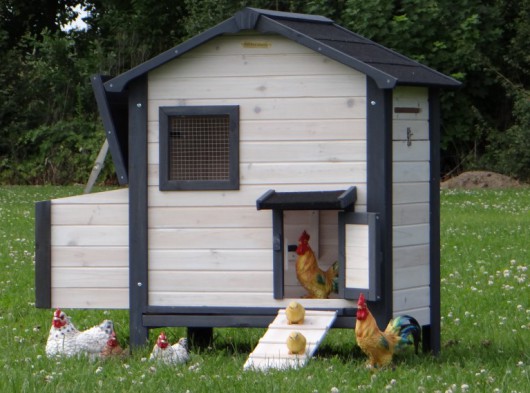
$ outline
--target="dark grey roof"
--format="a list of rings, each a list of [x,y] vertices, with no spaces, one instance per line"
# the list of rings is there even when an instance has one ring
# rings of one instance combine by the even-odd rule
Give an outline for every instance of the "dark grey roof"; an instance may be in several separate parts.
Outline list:
[[[255,30],[259,32],[279,34],[361,72],[374,79],[379,88],[388,89],[400,85],[411,85],[449,87],[459,87],[460,82],[352,32],[336,24],[330,19],[320,16],[290,13],[249,8],[245,8],[230,18],[216,26],[124,73],[106,82],[105,89],[109,92],[122,92],[130,81],[206,42],[222,34],[233,34],[243,30]]]

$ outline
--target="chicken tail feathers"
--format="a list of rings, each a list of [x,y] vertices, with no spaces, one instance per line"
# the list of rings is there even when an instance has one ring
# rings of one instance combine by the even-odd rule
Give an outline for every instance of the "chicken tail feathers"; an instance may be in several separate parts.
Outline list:
[[[389,324],[387,330],[399,336],[401,338],[397,344],[398,348],[402,348],[407,345],[414,345],[415,353],[418,354],[418,350],[421,339],[421,327],[417,320],[411,316],[407,315],[395,317]]]
[[[328,269],[326,272],[326,275],[331,282],[332,284],[332,292],[334,293],[338,293],[338,282],[339,266],[338,261],[335,261]]]

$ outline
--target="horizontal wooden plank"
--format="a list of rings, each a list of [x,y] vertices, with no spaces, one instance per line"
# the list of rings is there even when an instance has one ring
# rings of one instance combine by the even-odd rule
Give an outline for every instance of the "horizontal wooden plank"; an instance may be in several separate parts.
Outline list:
[[[129,284],[129,275],[128,268],[88,268],[52,267],[52,287],[71,288],[128,288]]]
[[[408,246],[414,245],[429,244],[429,235],[430,231],[429,224],[415,224],[417,225],[395,226],[393,228],[393,243],[395,247]]]
[[[429,141],[411,141],[410,143],[406,141],[393,141],[393,162],[429,161],[430,157],[430,145]]]
[[[393,162],[393,181],[396,183],[403,182],[428,182],[430,179],[430,167],[429,162],[425,162]]]
[[[394,290],[400,290],[410,288],[429,286],[430,282],[430,267],[427,265],[420,265],[416,266],[411,266],[395,268],[393,270],[393,284]]]
[[[210,292],[206,294],[199,294],[196,292],[161,292],[149,291],[149,305],[156,306],[201,306],[224,307],[272,307],[285,308],[293,299],[302,304],[307,309],[357,308],[356,302],[343,299],[314,299],[286,298],[279,300],[274,299],[272,292],[268,293],[248,292],[243,296],[238,292],[229,293],[223,292]]]
[[[312,181],[312,179],[303,179],[308,183],[299,183],[300,179],[296,183],[288,184],[282,184],[274,183],[250,185],[241,185],[240,190],[226,191],[228,190],[214,191],[199,191],[195,192],[191,191],[181,192],[175,191],[161,192],[156,184],[148,187],[148,200],[149,206],[201,206],[212,207],[239,206],[256,206],[256,200],[269,190],[273,189],[279,192],[304,191],[326,191],[346,189],[353,185],[357,186],[357,201],[355,205],[356,211],[363,211],[359,208],[366,208],[366,182],[346,182],[324,183],[320,184]],[[262,210],[257,213],[266,216],[271,216],[270,211]]]
[[[412,141],[425,141],[429,140],[429,123],[428,119],[418,119],[420,120],[412,119],[393,119],[393,141],[407,141],[410,133]]]
[[[346,141],[361,140],[366,140],[366,118],[359,119],[301,119],[279,120],[240,120],[239,129],[239,139],[241,142],[250,141],[327,141],[342,140]],[[159,139],[159,125],[158,121],[150,121],[148,124],[148,143],[158,143]]]
[[[52,267],[128,267],[129,263],[129,248],[125,246],[117,247],[95,247],[55,246],[51,248],[52,262]]]
[[[319,183],[332,183],[332,184],[349,182],[349,184],[354,185],[366,182],[366,162],[336,163],[322,163],[249,163],[240,165],[240,185],[253,185],[303,184],[304,182]],[[148,165],[148,185],[159,185],[159,169],[158,165]]]
[[[392,190],[393,204],[395,209],[399,204],[424,203],[428,203],[430,196],[430,184],[427,182],[413,182],[411,183],[393,183]]]
[[[401,312],[404,310],[409,310],[419,308],[428,307],[430,303],[430,289],[427,285],[423,287],[419,287],[401,290],[393,290],[393,298],[394,312]]]
[[[217,208],[201,207],[152,207],[148,209],[149,219],[149,228],[156,228],[221,228],[236,227],[243,228],[247,227],[272,228],[272,214],[262,214],[253,206],[243,207],[245,206],[226,206],[221,209]]]
[[[219,293],[226,292],[236,292],[240,293],[253,292],[272,292],[273,284],[272,273],[272,269],[269,271],[251,271],[247,272],[235,271],[224,272],[220,271],[149,271],[149,291],[165,292],[167,291],[182,292],[193,292],[205,294],[213,292]]]
[[[430,244],[420,244],[422,245],[397,247],[393,247],[393,264],[395,268],[399,268],[411,266],[428,265],[430,257],[429,254]]]
[[[204,271],[272,271],[272,248],[269,249],[229,250],[218,249],[200,250],[149,250],[149,271],[155,271],[159,270],[162,271],[170,270],[177,271],[183,270]]]
[[[251,142],[241,143],[239,147],[240,159],[240,164],[265,163],[315,162],[345,162],[358,161],[362,162],[366,161],[366,145],[364,141],[341,141],[319,142],[284,141],[282,142]],[[158,144],[148,144],[148,164],[159,164],[159,149]]]
[[[425,203],[413,203],[409,204],[393,205],[393,225],[397,226],[419,224],[424,224],[429,223],[429,204]]]
[[[395,310],[393,316],[395,317],[399,315],[410,315],[414,317],[418,322],[422,326],[430,324],[430,307],[420,307],[418,308],[405,309]]]
[[[369,269],[367,268],[361,269],[363,268],[346,268],[345,286],[348,288],[370,288],[369,281]]]
[[[177,229],[150,229],[148,233],[149,242],[149,249],[202,249],[207,250],[216,249],[270,249],[272,246],[272,231],[268,228],[208,228],[194,229],[181,228]]]
[[[306,181],[321,183],[349,183],[353,185],[366,182],[366,162],[356,162],[346,163],[338,162],[336,163],[313,163],[257,164],[241,165],[240,172],[240,180],[242,184],[292,184],[296,183],[300,184]]]
[[[240,105],[240,120],[259,119],[275,120],[304,119],[364,119],[366,115],[366,97],[349,97],[339,97],[315,98],[311,97],[299,98],[270,98],[248,99],[233,98],[219,99],[177,99],[155,100],[149,101],[148,116],[149,121],[156,121],[158,117],[159,106],[173,106]]]
[[[129,239],[129,230],[128,226],[97,226],[53,226],[51,229],[51,246],[127,246]]]
[[[420,87],[400,86],[393,91],[393,106],[395,107],[416,108],[420,110],[418,113],[397,113],[393,112],[393,118],[398,119],[429,119],[428,89],[424,87]]]
[[[128,204],[103,204],[82,204],[78,205],[70,204],[56,204],[52,205],[51,215],[52,225],[107,225],[111,226],[118,225],[128,225]]]
[[[52,200],[52,205],[69,204],[128,204],[128,188],[120,188],[120,189],[108,191],[80,195],[55,199]]]
[[[249,55],[262,53],[283,55],[286,54],[309,54],[314,53],[314,51],[293,41],[278,35],[266,35],[253,33],[249,33],[221,36],[204,43],[183,55],[184,58],[191,58],[199,56],[209,55],[213,56],[240,55]],[[247,42],[255,42],[266,43],[269,45],[263,46],[252,46],[242,45]]]
[[[285,142],[263,142],[248,142],[240,145],[240,162],[244,164],[258,162],[274,162],[278,163],[289,162],[347,162],[358,161],[362,162],[366,161],[366,145],[365,141],[332,141],[310,142],[301,141]]]
[[[321,55],[310,53],[303,53],[299,54],[289,54],[289,56],[272,56],[268,54],[237,55],[215,56],[183,56],[148,73],[149,82],[164,79],[176,74],[185,77],[196,77],[196,78],[213,76],[224,77],[265,76],[312,75],[319,75],[342,74],[352,75],[356,72],[350,68]],[[156,98],[156,92],[153,93]]]
[[[73,308],[104,309],[129,309],[129,293],[128,288],[110,289],[112,288],[77,288],[70,287],[66,288],[52,288],[52,301],[51,308],[59,307],[64,309]]]
[[[150,97],[154,99],[172,99],[176,97],[186,97],[186,99],[243,98],[306,97],[312,97],[366,96],[366,77],[361,74],[313,75],[263,76],[259,75],[219,76],[215,75],[196,77],[184,77],[177,73],[163,78],[151,79],[149,83]],[[220,67],[227,67],[223,63]]]

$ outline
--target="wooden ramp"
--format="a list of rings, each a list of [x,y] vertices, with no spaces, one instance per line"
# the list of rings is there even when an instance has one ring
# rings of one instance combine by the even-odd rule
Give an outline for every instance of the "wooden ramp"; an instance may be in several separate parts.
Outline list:
[[[244,366],[244,370],[253,370],[264,371],[270,369],[282,369],[303,367],[314,354],[321,342],[336,319],[337,311],[318,311],[306,310],[304,324],[289,325],[285,315],[285,309],[281,309],[273,322],[269,325],[268,329],[254,350],[250,355]],[[300,355],[289,355],[286,343],[287,338],[292,331],[299,331],[305,336],[307,341],[305,354]]]

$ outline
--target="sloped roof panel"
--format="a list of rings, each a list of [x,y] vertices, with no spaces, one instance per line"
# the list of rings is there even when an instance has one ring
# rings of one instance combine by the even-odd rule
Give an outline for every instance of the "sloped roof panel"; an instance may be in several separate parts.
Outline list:
[[[106,82],[105,89],[110,92],[122,92],[130,81],[170,61],[215,37],[225,34],[233,34],[243,30],[255,30],[265,33],[274,33],[282,35],[359,71],[374,79],[380,88],[392,88],[397,84],[406,84],[447,87],[458,87],[460,82],[359,35],[339,26],[327,17],[249,8],[245,8],[233,17],[179,45],[128,71]]]

